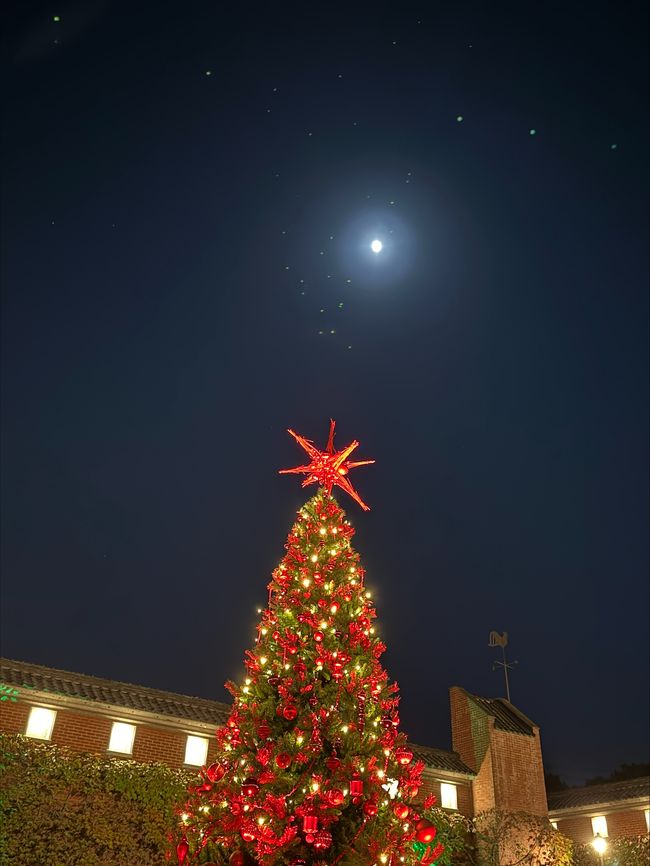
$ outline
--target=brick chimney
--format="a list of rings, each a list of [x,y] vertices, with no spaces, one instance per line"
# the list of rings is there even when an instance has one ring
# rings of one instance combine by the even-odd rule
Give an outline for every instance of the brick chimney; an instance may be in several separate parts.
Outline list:
[[[471,694],[461,687],[455,686],[450,689],[451,724],[453,748],[465,763],[477,773],[473,785],[474,813],[495,809],[510,811],[522,811],[541,816],[548,815],[539,727],[506,700],[483,698]]]

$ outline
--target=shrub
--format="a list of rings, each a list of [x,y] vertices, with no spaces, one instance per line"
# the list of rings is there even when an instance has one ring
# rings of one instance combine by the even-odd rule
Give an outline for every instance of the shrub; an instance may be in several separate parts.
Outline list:
[[[647,866],[650,862],[650,835],[634,836],[610,840],[607,851],[603,858],[604,866]],[[600,866],[600,858],[591,845],[576,846],[575,853],[575,866]]]
[[[146,764],[76,752],[49,744],[38,743],[20,735],[1,735],[0,740],[0,863],[4,866],[122,866],[162,866],[168,845],[167,833],[176,820],[174,813],[175,804],[183,799],[185,789],[193,774],[173,770],[160,763]]]

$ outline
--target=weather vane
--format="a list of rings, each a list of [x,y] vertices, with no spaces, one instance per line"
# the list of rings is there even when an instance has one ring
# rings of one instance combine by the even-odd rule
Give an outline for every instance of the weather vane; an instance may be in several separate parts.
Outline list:
[[[350,469],[375,463],[375,460],[351,461],[347,460],[351,454],[360,444],[357,440],[353,440],[347,447],[335,453],[334,448],[335,421],[330,418],[330,428],[328,441],[325,451],[318,450],[311,441],[297,434],[293,430],[288,429],[289,433],[307,453],[311,459],[311,463],[288,469],[279,470],[279,474],[295,474],[302,473],[307,476],[302,483],[302,488],[312,483],[318,483],[330,494],[333,486],[338,486],[345,490],[365,511],[369,510],[369,506],[364,503],[346,476]]]
[[[510,693],[508,671],[512,669],[518,662],[507,663],[505,648],[508,643],[508,634],[504,631],[502,635],[495,631],[491,631],[489,637],[489,646],[492,647],[500,646],[502,649],[503,660],[494,662],[493,665],[493,671],[497,667],[502,667],[504,672],[506,692],[506,698],[510,704]]]

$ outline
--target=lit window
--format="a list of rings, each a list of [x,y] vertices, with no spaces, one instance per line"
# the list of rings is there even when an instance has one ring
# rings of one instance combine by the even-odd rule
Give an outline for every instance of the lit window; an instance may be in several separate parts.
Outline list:
[[[648,832],[650,832],[650,809],[646,809],[644,814],[645,814],[646,827],[647,827]]]
[[[558,829],[558,822],[556,821],[550,821],[552,827],[556,830]]]
[[[605,816],[596,816],[591,818],[593,836],[599,835],[602,837],[608,837],[607,821]]]
[[[30,712],[26,732],[26,736],[32,738],[46,740],[50,741],[57,711],[41,707],[33,707]]]
[[[192,735],[188,735],[186,745],[184,763],[189,765],[198,766],[203,766],[206,762],[208,746],[208,739],[203,737]]]
[[[441,783],[441,806],[444,808],[456,810],[458,809],[457,800],[457,787],[455,784]]]
[[[125,754],[131,754],[133,749],[133,745],[136,727],[131,724],[119,722],[113,722],[109,744],[107,751]]]

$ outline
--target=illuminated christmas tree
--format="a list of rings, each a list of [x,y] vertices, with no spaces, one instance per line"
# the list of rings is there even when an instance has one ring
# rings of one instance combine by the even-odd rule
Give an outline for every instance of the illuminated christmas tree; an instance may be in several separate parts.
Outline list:
[[[319,492],[303,506],[289,535],[285,555],[270,581],[268,606],[262,613],[254,648],[245,653],[246,677],[242,684],[226,683],[234,703],[227,725],[217,732],[219,753],[215,763],[202,769],[200,781],[188,790],[188,798],[179,811],[182,823],[174,841],[179,864],[298,866],[339,863],[343,866],[413,866],[447,862],[432,820],[433,796],[418,802],[423,764],[415,761],[399,725],[397,684],[391,684],[379,660],[385,648],[372,625],[376,615],[358,555],[350,545],[354,530],[330,491],[337,484],[368,510],[346,476],[349,470],[375,461],[350,462],[349,458],[359,443],[355,441],[339,453],[334,450],[334,421],[326,450],[321,452],[309,441],[289,431],[310,456],[310,463],[283,472],[304,473],[303,485],[319,483]]]

